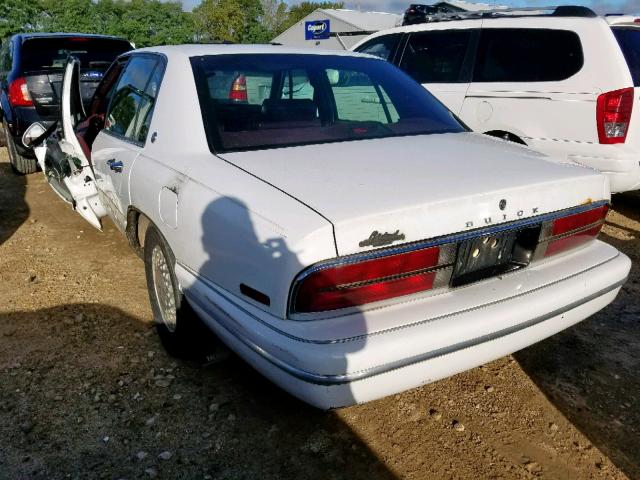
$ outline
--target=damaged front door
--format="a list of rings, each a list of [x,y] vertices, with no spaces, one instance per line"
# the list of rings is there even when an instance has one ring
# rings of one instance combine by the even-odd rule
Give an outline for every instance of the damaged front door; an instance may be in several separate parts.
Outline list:
[[[101,229],[101,223],[100,218],[106,215],[106,211],[98,196],[93,169],[89,159],[90,153],[88,148],[83,148],[84,140],[76,135],[76,126],[86,117],[80,91],[80,63],[78,59],[70,57],[65,69],[61,96],[60,123],[61,130],[58,137],[50,137],[46,143],[46,149],[40,148],[34,149],[40,165],[49,183],[60,197],[73,205],[74,209],[94,227]]]

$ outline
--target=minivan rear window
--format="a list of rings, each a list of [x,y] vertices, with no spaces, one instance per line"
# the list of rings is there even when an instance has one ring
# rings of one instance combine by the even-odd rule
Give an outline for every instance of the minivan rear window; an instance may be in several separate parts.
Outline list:
[[[20,60],[21,64],[20,68],[23,72],[63,70],[69,55],[73,55],[80,60],[82,69],[106,70],[117,56],[132,49],[131,43],[121,39],[97,38],[77,36],[79,37],[49,37],[29,38],[24,41],[21,50]]]
[[[612,29],[615,36],[620,46],[629,68],[633,81],[635,87],[640,86],[640,29],[632,28],[617,27]]]
[[[387,62],[375,59],[332,55],[270,54],[238,54],[195,57],[191,58],[203,119],[212,151],[217,152],[250,150],[332,142],[465,131],[461,125],[447,109],[430,94],[401,70]]]
[[[474,70],[474,82],[545,82],[565,80],[581,70],[584,62],[582,47],[579,36],[573,31],[545,29],[518,29],[486,28],[482,30],[476,66]]]

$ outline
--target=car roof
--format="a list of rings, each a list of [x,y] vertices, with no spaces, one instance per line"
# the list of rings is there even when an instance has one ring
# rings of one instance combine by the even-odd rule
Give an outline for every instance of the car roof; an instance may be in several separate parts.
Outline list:
[[[25,40],[33,38],[66,38],[71,37],[78,38],[76,37],[89,38],[110,39],[128,41],[121,37],[109,35],[95,34],[80,33],[58,32],[32,32],[28,33],[20,33],[13,36],[17,39]]]
[[[129,53],[144,52],[165,54],[168,57],[175,56],[192,57],[214,55],[243,54],[290,54],[313,55],[335,55],[353,57],[378,58],[371,56],[348,51],[314,49],[308,48],[295,48],[286,46],[278,45],[218,44],[186,44],[182,45],[171,45],[150,47],[142,48]]]

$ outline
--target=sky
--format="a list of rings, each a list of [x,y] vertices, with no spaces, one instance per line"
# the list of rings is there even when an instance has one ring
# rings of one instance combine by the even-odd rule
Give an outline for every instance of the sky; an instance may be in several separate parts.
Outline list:
[[[475,0],[482,3],[494,3],[504,5],[520,7],[523,6],[545,6],[563,4],[583,5],[591,8],[600,13],[619,13],[640,14],[640,0],[560,0],[556,1],[550,0]],[[347,8],[359,8],[362,10],[367,10],[386,11],[394,13],[400,13],[406,9],[409,3],[423,3],[415,0],[349,0],[345,2]],[[424,3],[434,3],[435,1],[425,1]],[[295,3],[291,0],[287,3]]]
[[[615,13],[640,14],[640,0],[530,0],[477,0],[475,1],[486,3],[493,3],[510,6],[545,6],[563,4],[584,5],[589,7],[600,13]],[[384,11],[394,13],[401,13],[407,8],[410,3],[435,3],[435,0],[345,0],[345,6],[348,8],[359,9],[363,11]],[[191,10],[195,6],[199,4],[201,0],[182,0],[185,9]],[[292,4],[299,3],[295,0],[285,0],[287,3]]]

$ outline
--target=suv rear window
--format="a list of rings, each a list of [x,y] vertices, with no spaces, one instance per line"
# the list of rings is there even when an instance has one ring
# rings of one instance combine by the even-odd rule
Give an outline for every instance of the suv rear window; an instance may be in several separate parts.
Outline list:
[[[487,28],[482,30],[476,65],[474,72],[474,82],[544,82],[565,80],[581,70],[584,62],[582,47],[579,36],[573,31],[544,29],[501,29]]]
[[[328,55],[270,54],[239,54],[196,57],[191,58],[205,127],[212,150],[218,152],[247,150],[365,139],[465,131],[453,115],[423,88],[400,70],[387,62],[375,59]]]
[[[63,69],[70,54],[76,57],[81,61],[81,68],[85,69],[106,70],[117,56],[132,49],[128,41],[117,39],[80,37],[42,37],[40,38],[29,38],[24,41],[21,48],[21,68],[23,72],[59,70]]]
[[[640,29],[619,27],[621,28],[612,28],[613,32],[620,46],[629,68],[633,81],[635,87],[640,86]]]

